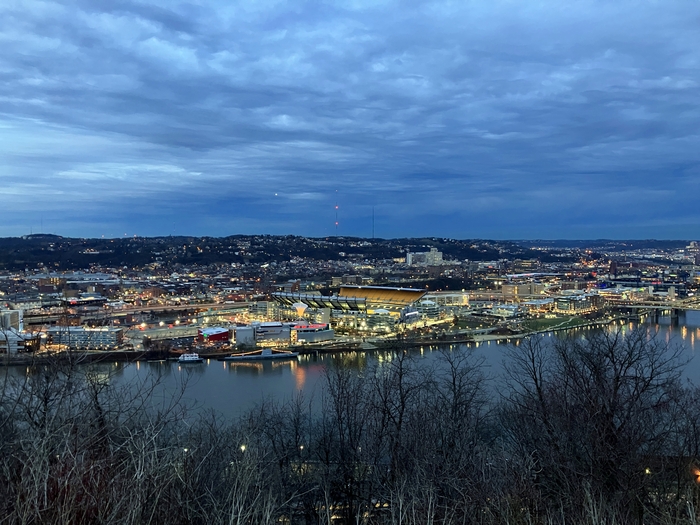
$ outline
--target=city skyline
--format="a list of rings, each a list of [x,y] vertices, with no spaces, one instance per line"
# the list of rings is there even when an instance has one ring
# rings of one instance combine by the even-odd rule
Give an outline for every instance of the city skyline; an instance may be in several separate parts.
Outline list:
[[[113,2],[100,6],[80,1],[8,3],[0,7],[2,44],[0,94],[0,237],[46,232],[75,237],[180,235],[289,234],[317,237],[336,235],[389,238],[426,236],[504,239],[695,239],[700,226],[700,183],[698,135],[699,5],[681,2],[594,2],[521,4],[505,1],[482,3],[340,3],[262,2],[232,6],[222,1],[193,4]]]

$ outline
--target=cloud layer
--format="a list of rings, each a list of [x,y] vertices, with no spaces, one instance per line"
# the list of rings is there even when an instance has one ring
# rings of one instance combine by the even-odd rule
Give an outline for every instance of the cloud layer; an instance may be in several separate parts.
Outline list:
[[[495,238],[582,237],[700,238],[700,31],[700,3],[689,1],[462,1],[224,2],[40,1],[2,2],[0,15],[0,235],[18,235],[40,230],[75,236],[266,233],[372,235],[372,213],[377,237],[428,235]]]

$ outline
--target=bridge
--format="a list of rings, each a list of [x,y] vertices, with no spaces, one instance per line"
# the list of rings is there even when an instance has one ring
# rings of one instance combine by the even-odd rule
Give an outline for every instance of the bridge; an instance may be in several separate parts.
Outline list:
[[[656,310],[700,310],[700,299],[693,298],[678,301],[661,303],[650,301],[638,301],[610,302],[609,305],[613,306],[633,309]]]
[[[247,309],[250,303],[246,302],[238,302],[234,303],[204,303],[180,305],[162,305],[134,306],[119,308],[106,308],[90,312],[72,313],[67,311],[63,313],[52,313],[24,314],[24,324],[28,326],[34,326],[50,324],[55,324],[67,319],[79,319],[81,324],[86,321],[92,320],[107,321],[135,314],[151,313],[192,312],[202,313],[207,311]]]
[[[203,311],[208,310],[233,309],[241,309],[248,308],[250,303],[246,302],[237,302],[235,303],[204,303],[180,305],[169,305],[137,306],[118,308],[112,308],[107,311],[112,315],[125,315],[139,313],[166,313],[180,311],[199,310]]]

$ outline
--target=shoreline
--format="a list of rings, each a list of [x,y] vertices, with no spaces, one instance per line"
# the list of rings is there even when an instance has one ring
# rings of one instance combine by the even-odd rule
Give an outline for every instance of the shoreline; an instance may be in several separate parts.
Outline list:
[[[315,348],[303,347],[294,347],[301,354],[332,353],[346,351],[357,351],[388,350],[398,347],[445,346],[496,341],[507,341],[513,339],[522,339],[541,334],[552,333],[580,328],[586,328],[607,326],[620,321],[629,321],[633,317],[625,314],[609,319],[578,324],[574,326],[556,326],[540,330],[508,334],[485,334],[467,335],[463,337],[444,339],[436,339],[428,338],[396,340],[398,339],[376,341],[370,338],[364,342],[341,347],[337,346],[330,348],[319,347]],[[363,343],[375,348],[362,348]]]
[[[536,331],[506,334],[478,334],[446,339],[431,339],[433,338],[377,340],[368,339],[362,342],[343,344],[339,342],[327,345],[287,347],[301,355],[333,354],[345,352],[392,350],[402,347],[447,346],[459,344],[478,344],[483,342],[519,340],[536,335],[576,329],[606,326],[622,320],[630,321],[631,315],[621,315],[610,319],[579,324],[572,326],[556,326]],[[73,361],[79,364],[86,364],[104,362],[149,362],[174,360],[172,353],[165,356],[149,356],[149,351],[119,350],[95,351],[73,352],[69,355],[64,352],[52,355],[37,355],[0,358],[0,366],[28,366],[34,364],[47,364],[53,362],[59,364],[66,364]],[[230,352],[199,353],[203,359],[220,359],[232,353]]]

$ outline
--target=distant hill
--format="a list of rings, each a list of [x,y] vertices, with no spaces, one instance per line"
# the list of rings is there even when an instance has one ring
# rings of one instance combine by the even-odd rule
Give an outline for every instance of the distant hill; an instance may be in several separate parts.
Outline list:
[[[193,237],[189,236],[135,237],[110,239],[70,238],[48,234],[34,234],[22,237],[0,238],[0,269],[9,270],[33,269],[39,267],[58,270],[86,268],[95,265],[113,267],[125,266],[136,269],[156,262],[163,265],[254,264],[298,258],[317,260],[373,260],[405,257],[407,251],[422,252],[434,247],[443,253],[446,259],[481,261],[495,260],[503,258],[538,259],[544,262],[574,260],[579,256],[571,251],[590,249],[598,251],[648,248],[673,249],[684,247],[688,241],[667,241],[645,240],[621,241],[608,240],[576,241],[565,240],[503,241],[476,239],[461,240],[437,237],[392,239],[371,239],[352,237],[307,238],[298,236],[236,235],[225,237]]]
[[[572,240],[560,239],[558,240],[516,240],[511,242],[524,247],[542,247],[559,248],[598,249],[605,248],[609,250],[627,250],[650,249],[663,249],[668,250],[684,248],[690,242],[687,240],[657,240],[653,239],[641,240],[613,240],[607,239],[585,240]]]

